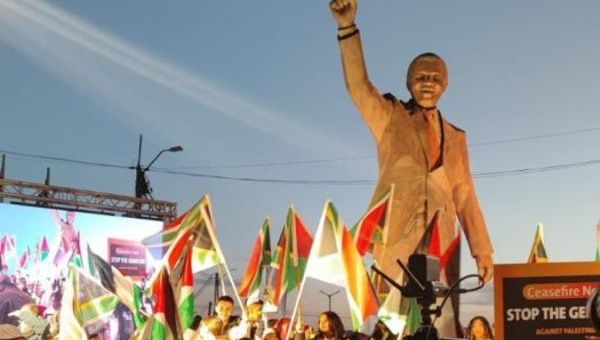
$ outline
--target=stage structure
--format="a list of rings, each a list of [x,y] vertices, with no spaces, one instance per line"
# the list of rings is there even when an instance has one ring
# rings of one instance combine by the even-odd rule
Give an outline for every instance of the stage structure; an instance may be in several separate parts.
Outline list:
[[[51,185],[0,178],[0,202],[47,207],[59,209],[90,212],[156,220],[161,220],[167,222],[177,217],[177,204],[173,202],[127,196]]]

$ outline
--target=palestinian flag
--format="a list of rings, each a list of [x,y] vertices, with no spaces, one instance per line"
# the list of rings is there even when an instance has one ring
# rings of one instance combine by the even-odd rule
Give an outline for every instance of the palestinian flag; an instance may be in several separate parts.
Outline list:
[[[380,295],[381,301],[383,301],[378,312],[378,317],[390,331],[394,335],[402,334],[406,326],[407,320],[407,314],[408,308],[407,303],[410,301],[406,298],[402,297],[398,289],[392,289],[384,295]]]
[[[364,264],[351,234],[339,216],[333,203],[327,201],[325,206],[319,227],[317,231],[306,269],[306,277],[310,277],[345,288],[346,294],[350,307],[352,323],[355,330],[360,329],[364,321],[371,316],[376,315],[379,307],[376,295]]]
[[[144,323],[145,318],[141,311],[143,295],[141,288],[130,278],[123,275],[119,270],[112,266],[98,255],[92,252],[88,244],[88,258],[93,265],[90,269],[91,272],[97,272],[102,286],[112,293],[116,295],[123,304],[133,312],[135,326],[138,327]]]
[[[142,240],[141,242],[148,250],[155,259],[162,259],[171,245],[176,239],[180,231],[186,230],[198,225],[203,220],[203,214],[212,220],[212,210],[210,198],[208,194],[205,194],[199,202],[183,214],[178,217],[165,226],[163,230]]]
[[[545,248],[543,238],[543,223],[538,223],[531,251],[529,256],[528,263],[544,263],[548,262],[548,257]]]
[[[459,279],[460,265],[460,253],[461,229],[455,225],[454,237],[445,249],[442,249],[441,242],[441,217],[442,211],[438,210],[433,220],[433,225],[431,229],[431,236],[428,253],[439,258],[440,280],[447,284],[454,282]],[[457,330],[461,327],[458,316],[460,315],[460,300],[458,292],[450,295],[450,303],[445,306],[441,313],[447,316],[453,316],[455,325],[454,325]],[[418,327],[415,321],[421,321],[421,308],[416,302],[411,299],[407,317],[407,326],[409,330],[413,327]]]
[[[40,261],[40,243],[42,243],[38,241],[37,243],[36,241],[35,248],[34,259],[34,263],[37,265]]]
[[[69,259],[68,255],[67,254],[62,246],[59,246],[57,249],[52,261],[53,266],[57,268],[62,268],[68,265]]]
[[[7,243],[7,236],[3,236],[0,240],[0,271],[2,271],[6,268],[8,268],[7,261],[6,251]]]
[[[6,253],[7,241],[7,236],[2,236],[4,237],[0,238],[0,256],[4,255],[5,251]]]
[[[140,327],[136,328],[136,329],[130,339],[138,339],[143,340],[148,339],[152,339],[152,326],[154,322],[154,318],[150,315],[146,320],[146,322]]]
[[[6,259],[13,258],[11,257],[16,257],[16,240],[15,236],[9,236],[7,235],[3,238],[5,239],[4,250],[4,255]]]
[[[194,240],[192,237],[194,236],[194,229],[191,228],[181,232],[175,239],[167,251],[164,259],[166,259],[166,267],[170,274],[173,272],[180,261],[184,259],[184,254],[186,254]]]
[[[191,264],[192,272],[196,272],[204,270],[224,262],[213,228],[212,219],[212,212],[207,195],[199,203],[187,213],[188,222],[193,215],[193,222],[179,230],[177,235],[169,241],[169,245],[163,258],[163,265],[174,282],[180,282],[182,279],[185,259],[188,253],[191,252]],[[158,271],[149,281],[151,286],[158,278]]]
[[[439,261],[440,275],[440,279],[444,282],[446,282],[446,270],[449,263],[457,248],[459,247],[461,235],[459,230],[457,230],[455,237],[447,248],[442,251],[441,246],[440,226],[441,220],[441,213],[439,210],[434,217],[432,226],[430,230],[429,241],[428,254],[434,256],[438,257]]]
[[[386,238],[385,236],[388,229],[388,223],[391,211],[391,206],[393,199],[394,185],[392,184],[388,190],[383,195],[356,224],[351,231],[359,252],[362,257],[369,251],[371,251],[374,243],[383,243]]]
[[[50,251],[50,249],[46,237],[44,236],[40,244],[40,261],[44,261],[47,258]]]
[[[287,292],[286,287],[281,287],[284,286],[286,262],[289,242],[287,236],[285,223],[278,240],[277,245],[272,257],[271,267],[277,270],[271,278],[269,285],[270,295],[270,303],[274,307],[278,306],[284,294]]]
[[[157,278],[152,287],[153,296],[155,297],[155,309],[153,317],[151,337],[152,340],[161,339],[177,339],[176,309],[176,305],[171,285],[169,281],[169,276],[166,269],[162,268]]]
[[[59,317],[59,327],[60,331],[58,335],[58,340],[82,340],[87,339],[87,335],[76,316],[74,309],[75,300],[78,295],[76,284],[78,280],[76,272],[70,267],[68,274],[68,280],[64,286]]]
[[[155,259],[161,259],[166,252],[169,247],[176,237],[181,227],[182,223],[190,212],[186,212],[167,224],[162,231],[159,232],[143,239],[141,242]]]
[[[218,242],[215,235],[212,224],[205,211],[200,214],[201,215],[193,226],[181,230],[171,243],[163,259],[164,264],[169,274],[178,277],[182,274],[180,272],[183,263],[184,255],[190,244],[192,247],[192,272],[198,272],[212,267],[221,264],[223,260],[218,249]],[[179,273],[174,274],[175,270]]]
[[[108,291],[93,279],[85,274],[77,267],[70,268],[74,273],[71,278],[74,289],[78,294],[74,297],[73,304],[74,314],[82,326],[88,334],[94,334],[106,323],[117,307],[119,303],[118,297]]]
[[[163,260],[166,267],[170,275],[176,277],[181,276],[182,262],[189,247],[191,246],[192,256],[192,268],[193,272],[198,272],[210,268],[223,262],[222,257],[218,249],[218,243],[212,225],[205,214],[196,225],[181,231],[172,242]]]
[[[0,270],[8,269],[8,260],[11,258],[16,256],[16,240],[14,236],[4,235],[0,240]]]
[[[24,269],[27,268],[28,263],[31,253],[29,246],[28,245],[27,250],[24,251],[19,259],[18,264],[20,269]]]
[[[421,313],[422,307],[417,302],[416,298],[408,298],[409,302],[408,313],[406,317],[406,333],[412,334],[418,330],[421,325],[422,319]]]
[[[192,253],[189,248],[185,253],[183,265],[183,271],[179,285],[178,300],[178,312],[181,326],[183,330],[190,328],[193,323],[195,306],[194,285],[194,278],[192,270]]]
[[[421,307],[414,298],[408,298],[402,297],[396,289],[392,289],[385,298],[379,313],[380,318],[393,333],[411,334],[419,328],[421,323]],[[439,259],[440,278],[443,282],[447,282],[447,273],[453,257],[459,255],[457,252],[460,246],[460,242],[461,234],[457,227],[455,237],[446,249],[442,249],[440,231],[441,225],[441,211],[437,211],[430,224],[419,248],[424,252]],[[455,304],[454,299],[451,304]],[[457,316],[457,311],[453,313]]]
[[[94,260],[94,257],[98,255],[92,256],[93,252],[92,252],[89,244],[87,244],[87,257],[88,271],[92,277],[93,277],[99,280],[101,279],[101,277],[96,264]],[[103,259],[100,260],[104,261]]]
[[[83,268],[83,262],[81,252],[80,237],[80,233],[78,230],[76,238],[74,241],[74,247],[72,251],[73,251],[71,259],[71,262],[75,265],[80,268]]]
[[[192,250],[193,254],[192,255],[193,259],[192,266],[193,271],[196,272],[208,269],[214,266],[224,263],[224,260],[222,256],[212,221],[206,216],[203,221],[194,232],[194,244]]]
[[[298,288],[299,284],[302,279],[313,240],[312,234],[293,207],[289,207],[287,217],[271,265],[277,269],[277,273],[274,277],[274,304],[278,306],[284,294]]]
[[[250,296],[260,296],[260,288],[265,267],[269,266],[271,261],[270,236],[270,223],[268,217],[264,222],[260,230],[250,257],[245,276],[238,290],[240,297],[247,298]]]
[[[446,249],[442,250],[440,233],[441,215],[441,211],[437,211],[432,220],[432,222],[424,241],[428,243],[427,248],[427,254],[439,258],[440,280],[443,282],[447,282],[447,276],[448,266],[452,258],[460,245],[460,239],[461,237],[460,230],[456,230],[456,234],[455,237]],[[406,329],[405,333],[412,334],[419,328],[422,321],[421,314],[422,307],[418,304],[415,298],[409,298],[408,305],[409,303],[408,312],[406,318]]]

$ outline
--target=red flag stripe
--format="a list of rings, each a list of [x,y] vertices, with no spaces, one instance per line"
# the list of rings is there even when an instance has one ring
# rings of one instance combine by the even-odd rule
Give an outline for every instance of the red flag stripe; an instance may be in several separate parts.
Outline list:
[[[183,253],[186,248],[190,243],[188,242],[190,237],[194,230],[195,229],[191,228],[186,231],[179,239],[174,242],[177,242],[173,244],[170,252],[168,258],[168,267],[170,271],[174,268],[177,263],[182,257]]]
[[[298,214],[294,210],[294,220],[296,229],[298,256],[300,258],[308,258],[313,239],[312,233],[308,229]]]
[[[457,235],[448,247],[440,259],[440,270],[445,269],[457,247],[460,243],[461,238],[461,234],[459,232]]]
[[[369,212],[367,216],[362,220],[359,228],[356,242],[357,248],[362,257],[366,254],[369,249],[374,234],[377,229],[383,227],[381,222],[386,217],[387,204],[383,204],[376,207],[373,211]]]
[[[242,297],[247,297],[250,293],[253,283],[262,263],[262,255],[263,241],[264,243],[262,232],[258,237],[255,243],[248,265],[246,273],[242,282],[239,289],[239,295]]]

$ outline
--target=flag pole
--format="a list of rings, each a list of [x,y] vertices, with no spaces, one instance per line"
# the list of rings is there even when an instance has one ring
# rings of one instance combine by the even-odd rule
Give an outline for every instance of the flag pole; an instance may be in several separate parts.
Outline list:
[[[287,316],[287,296],[288,296],[287,292],[283,294],[283,315],[284,317]]]
[[[300,301],[307,277],[306,272],[310,267],[311,261],[314,257],[317,250],[314,246],[315,244],[319,244],[317,241],[319,237],[322,237],[322,230],[324,226],[325,216],[327,207],[330,203],[330,199],[327,199],[324,205],[323,212],[316,232],[313,241],[307,262],[304,275],[303,276],[300,284],[298,293],[290,319],[290,323],[288,327],[286,332],[285,339],[289,339],[290,332],[290,328],[294,326],[294,321],[296,314],[300,308]]]
[[[264,262],[264,252],[261,257],[262,261],[261,262],[261,270],[263,269],[265,270],[264,281],[264,286],[260,282],[258,287],[263,286],[262,293],[261,293],[259,288],[259,296],[261,301],[266,292],[266,289],[270,281],[271,269],[270,263],[272,258],[271,241],[271,236],[270,238],[271,230],[271,221],[268,215],[265,220],[267,224],[267,229],[268,233],[264,233],[263,245],[263,249],[265,242],[268,242],[269,248],[269,265],[264,266],[262,262]],[[267,241],[267,235],[270,236]],[[262,226],[261,229],[262,231]],[[262,253],[262,248],[261,251]]]
[[[229,269],[227,263],[215,234],[212,223],[211,219],[207,216],[205,210],[204,212],[204,208],[201,212],[206,222],[208,231],[214,246],[218,254],[222,261],[222,264],[224,268],[230,283],[236,299],[242,311],[243,316],[246,317],[246,312],[243,304],[237,290]],[[224,283],[223,285],[223,292],[224,290]]]
[[[218,264],[217,267],[219,283],[221,287],[221,295],[226,295],[225,282],[224,276],[223,273],[223,264]],[[218,255],[221,256],[221,254]]]
[[[259,299],[263,301],[264,305],[272,304],[271,297],[272,295],[269,287],[271,271],[272,250],[271,249],[271,236],[270,238],[271,230],[271,221],[269,216],[266,216],[265,220],[263,223],[263,227],[261,227],[261,233],[266,222],[266,231],[263,238],[263,246],[261,250],[261,258],[260,271],[264,270],[264,285],[261,279],[259,283],[259,288],[258,293]],[[269,254],[269,261],[267,265],[264,265],[264,251],[265,244],[268,244]]]

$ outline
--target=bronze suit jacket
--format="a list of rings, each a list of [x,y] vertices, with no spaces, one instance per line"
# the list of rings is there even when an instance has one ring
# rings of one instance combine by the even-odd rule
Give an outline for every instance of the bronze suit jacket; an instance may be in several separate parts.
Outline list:
[[[465,132],[448,123],[438,111],[438,121],[440,125],[442,149],[441,162],[434,170],[430,171],[425,121],[416,105],[399,101],[389,95],[381,95],[369,80],[364,60],[359,34],[339,42],[340,46],[346,83],[349,93],[376,140],[379,169],[378,181],[371,205],[393,184],[395,188],[390,220],[385,245],[376,245],[374,252],[375,259],[385,272],[395,277],[399,277],[400,269],[395,263],[396,257],[406,262],[411,253],[418,251],[427,227],[437,211],[441,214],[440,235],[442,253],[458,233],[456,221],[460,222],[469,244],[473,256],[493,253],[493,249],[475,191],[470,170]]]

